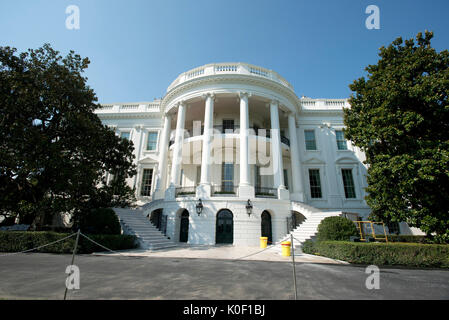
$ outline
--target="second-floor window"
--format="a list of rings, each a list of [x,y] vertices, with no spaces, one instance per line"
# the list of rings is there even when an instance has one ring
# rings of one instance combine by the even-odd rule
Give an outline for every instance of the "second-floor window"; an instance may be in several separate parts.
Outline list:
[[[317,150],[316,143],[315,134],[314,130],[306,130],[304,131],[305,137],[305,142],[306,150]]]
[[[342,174],[344,189],[346,198],[356,198],[355,187],[352,174],[352,169],[342,169]]]
[[[336,136],[337,146],[338,150],[347,150],[347,144],[346,140],[344,136],[344,132],[341,130],[337,130],[336,132]]]
[[[146,150],[152,151],[156,150],[157,146],[157,142],[158,134],[157,132],[150,132],[148,133],[147,146]]]
[[[310,188],[311,198],[322,198],[321,184],[320,180],[320,176],[319,169],[309,169],[309,176]]]
[[[223,163],[222,166],[222,185],[223,191],[233,191],[234,175],[234,164],[232,163]]]

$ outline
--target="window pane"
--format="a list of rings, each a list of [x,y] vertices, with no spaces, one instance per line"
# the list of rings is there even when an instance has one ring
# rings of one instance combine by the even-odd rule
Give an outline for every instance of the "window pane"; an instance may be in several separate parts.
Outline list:
[[[352,173],[352,169],[342,169],[343,185],[344,183],[345,197],[348,198],[356,198],[355,189]]]
[[[344,135],[343,131],[339,130],[340,131],[336,131],[336,135],[337,145],[338,150],[347,150],[347,145],[345,137],[344,139]]]
[[[283,171],[284,179],[284,184],[287,189],[288,189],[288,172],[285,168]]]
[[[314,130],[306,130],[304,131],[305,135],[305,140],[306,150],[316,150],[316,143]]]
[[[222,122],[223,126],[223,131],[225,134],[226,130],[234,130],[234,120],[225,120],[225,118]]]
[[[233,163],[224,163],[222,166],[222,181],[223,191],[233,191],[233,183],[234,183],[233,179],[234,167]]]
[[[157,132],[149,132],[148,135],[147,146],[147,150],[156,150],[157,144],[157,139],[158,135]]]
[[[150,196],[151,194],[151,187],[152,183],[153,169],[144,169],[143,171],[142,180],[141,195],[144,196]]]
[[[130,132],[121,132],[120,136],[122,139],[126,139],[129,140],[130,136]]]
[[[317,169],[309,169],[309,177],[311,196],[313,198],[321,198],[322,196],[321,187],[319,170]]]

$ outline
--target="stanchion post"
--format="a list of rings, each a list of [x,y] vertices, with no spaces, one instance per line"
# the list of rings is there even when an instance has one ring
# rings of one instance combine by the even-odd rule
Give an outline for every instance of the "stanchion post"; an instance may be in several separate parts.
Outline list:
[[[74,248],[72,256],[71,266],[72,265],[74,264],[75,255],[76,253],[79,240],[80,233],[80,229],[78,229],[77,235]],[[64,300],[66,300],[67,291],[68,289],[66,284],[66,286],[64,296]]]
[[[297,300],[297,292],[296,275],[295,260],[294,255],[295,257],[294,248],[294,239],[292,234],[290,234],[291,236],[291,251],[293,267],[293,278],[294,284],[295,296],[295,300]]]

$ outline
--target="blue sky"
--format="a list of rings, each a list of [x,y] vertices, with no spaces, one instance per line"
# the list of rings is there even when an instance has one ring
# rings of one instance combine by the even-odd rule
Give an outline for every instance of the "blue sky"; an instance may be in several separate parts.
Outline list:
[[[104,103],[116,102],[149,101],[164,95],[168,86],[180,73],[201,65],[214,62],[247,62],[277,71],[293,85],[298,96],[304,95],[315,98],[347,98],[351,93],[348,85],[365,74],[364,69],[367,65],[376,63],[378,59],[378,49],[389,44],[397,37],[409,38],[426,29],[434,31],[433,45],[438,51],[449,49],[449,0],[416,1],[412,0],[338,0],[277,1],[257,0],[207,0],[126,0],[17,0],[11,1],[1,0],[0,5],[0,46],[12,46],[21,51],[42,46],[46,41],[65,55],[71,48],[84,57],[89,57],[91,64],[86,74],[100,101]],[[365,27],[366,7],[372,4],[380,7],[380,30],[369,30]],[[80,30],[68,30],[64,24],[68,15],[64,12],[69,5],[77,5],[80,10]]]

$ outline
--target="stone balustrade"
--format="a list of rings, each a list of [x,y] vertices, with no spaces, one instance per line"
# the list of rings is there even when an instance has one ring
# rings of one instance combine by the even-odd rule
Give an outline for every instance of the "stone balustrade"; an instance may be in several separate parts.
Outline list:
[[[215,63],[206,65],[190,70],[179,75],[171,84],[168,88],[167,93],[175,87],[187,81],[202,77],[224,74],[239,74],[259,77],[266,78],[281,84],[289,89],[294,90],[290,83],[277,73],[277,72],[253,65],[244,63]]]

